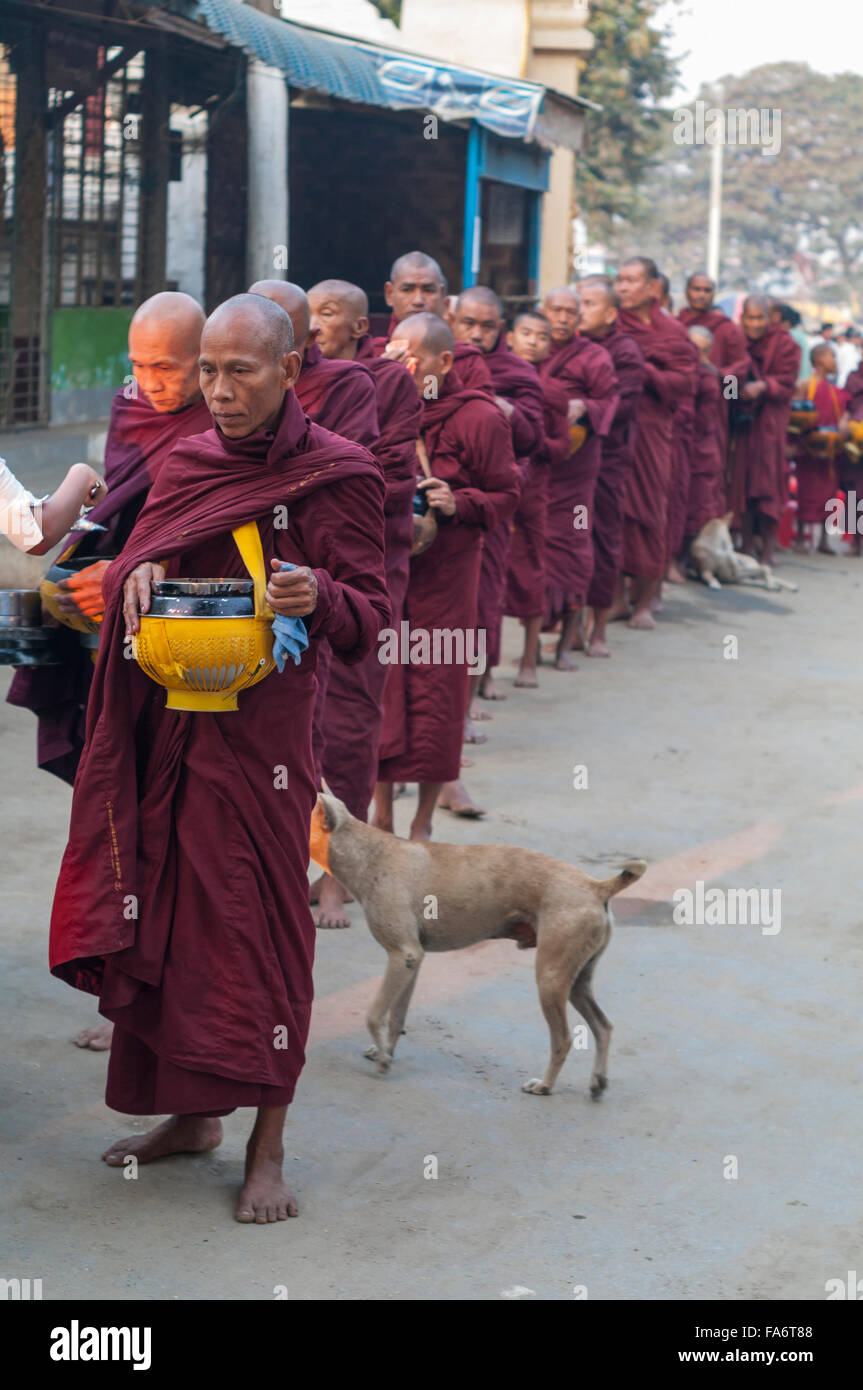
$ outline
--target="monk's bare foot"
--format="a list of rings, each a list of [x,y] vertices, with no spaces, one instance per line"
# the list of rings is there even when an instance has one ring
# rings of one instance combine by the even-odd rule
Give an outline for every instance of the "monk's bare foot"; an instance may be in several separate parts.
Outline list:
[[[632,610],[628,604],[622,603],[613,605],[608,614],[607,621],[617,621],[628,620],[632,614]]]
[[[656,628],[656,623],[650,611],[648,610],[637,610],[632,616],[629,621],[628,626],[633,629],[638,630],[650,630]]]
[[[558,652],[554,665],[554,669],[568,672],[577,670],[578,668],[570,653],[566,652]]]
[[[321,901],[321,897],[322,887],[329,875],[325,874],[321,874],[310,886],[310,890],[309,899],[310,905],[318,905]],[[348,890],[343,889],[344,896],[342,900],[343,903],[349,903],[355,900]],[[382,826],[378,828],[386,828],[388,827]],[[374,820],[372,823],[377,824]]]
[[[479,697],[488,701],[492,701],[505,700],[507,697],[496,686],[493,680],[490,676],[484,676],[481,682],[478,692]],[[488,718],[487,713],[484,717]]]
[[[676,561],[671,561],[666,572],[665,579],[669,582],[675,584],[683,584],[687,583],[685,575],[681,571]]]
[[[298,1216],[297,1203],[285,1184],[282,1171],[283,1155],[282,1150],[263,1150],[250,1143],[247,1149],[244,1184],[238,1199],[235,1215],[237,1221],[246,1224],[268,1224]]]
[[[431,825],[424,821],[418,823],[416,822],[412,823],[409,836],[410,841],[419,841],[426,842],[431,840]]]
[[[347,891],[339,881],[328,874],[321,881],[319,904],[319,910],[314,918],[315,926],[319,929],[340,929],[349,928],[351,924],[343,909],[348,897]]]
[[[103,1021],[97,1024],[88,1026],[80,1031],[74,1041],[78,1047],[96,1051],[110,1050],[113,1032],[113,1024],[107,1021]]]
[[[463,783],[459,781],[444,784],[438,799],[438,806],[460,816],[467,818],[478,818],[486,814],[485,810],[476,806]]]
[[[487,742],[487,736],[481,733],[475,729],[470,718],[467,718],[465,722],[465,729],[463,742],[468,744],[481,745]]]
[[[474,701],[469,708],[466,723],[466,734],[468,726],[471,721],[480,722],[489,720],[493,717],[489,712],[485,711]]]
[[[611,658],[611,651],[607,644],[603,639],[594,637],[587,649],[587,655],[592,658]]]
[[[208,1151],[216,1148],[221,1142],[223,1134],[221,1121],[217,1118],[206,1118],[198,1116],[172,1116],[147,1133],[134,1135],[114,1143],[103,1153],[102,1158],[110,1166],[123,1167],[128,1157],[134,1156],[139,1164],[151,1162],[159,1158],[176,1154]]]
[[[514,682],[515,688],[538,688],[539,684],[536,668],[521,666],[517,677]]]

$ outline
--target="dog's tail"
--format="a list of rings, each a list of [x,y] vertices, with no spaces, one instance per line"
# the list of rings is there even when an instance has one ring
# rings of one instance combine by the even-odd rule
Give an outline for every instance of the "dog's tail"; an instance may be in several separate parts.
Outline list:
[[[602,881],[598,881],[596,885],[603,903],[639,879],[645,872],[647,868],[647,862],[640,859],[626,862],[621,870],[615,877]]]

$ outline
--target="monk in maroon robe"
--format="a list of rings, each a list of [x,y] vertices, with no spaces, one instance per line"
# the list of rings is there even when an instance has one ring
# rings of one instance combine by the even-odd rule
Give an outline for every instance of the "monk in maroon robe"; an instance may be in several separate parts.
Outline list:
[[[611,654],[607,641],[607,624],[615,602],[623,561],[624,496],[633,461],[637,430],[637,411],[646,378],[646,364],[640,347],[620,326],[620,302],[612,281],[603,277],[590,277],[578,283],[580,306],[579,332],[602,346],[611,358],[618,381],[619,401],[612,425],[602,444],[602,458],[594,498],[592,535],[594,551],[594,565],[587,601],[592,610],[592,630],[584,648],[589,656],[608,658]]]
[[[666,519],[666,568],[665,579],[672,583],[683,584],[687,580],[682,568],[687,514],[691,482],[692,452],[696,427],[696,398],[698,365],[700,360],[697,347],[689,340],[687,331],[679,319],[672,319],[686,344],[690,356],[692,371],[686,386],[679,394],[674,411],[672,442],[672,470]]]
[[[547,582],[546,558],[548,478],[551,457],[563,458],[569,449],[568,399],[564,389],[557,381],[539,376],[539,367],[551,352],[551,324],[539,311],[524,311],[514,319],[506,340],[512,352],[537,373],[542,401],[542,416],[539,440],[527,459],[519,459],[520,497],[511,528],[510,556],[504,611],[507,615],[519,618],[524,628],[524,645],[514,686],[530,689],[538,687],[537,667],[541,629],[545,611]]]
[[[360,287],[338,280],[326,280],[308,290],[312,329],[317,345],[326,362],[358,362],[370,371],[375,385],[379,436],[373,450],[384,474],[386,571],[393,625],[398,629],[403,615],[413,534],[412,504],[416,483],[417,445],[423,410],[412,376],[403,365],[374,355],[368,324],[368,300]],[[359,820],[366,821],[377,777],[384,686],[387,670],[374,649],[359,663],[332,662],[323,708],[323,774],[329,786]],[[342,885],[330,875],[325,875],[319,890],[320,911],[315,922],[322,928],[349,926],[343,908],[347,895]]]
[[[282,1176],[284,1118],[302,1068],[311,1008],[314,932],[306,890],[310,820],[317,791],[310,743],[317,647],[324,635],[344,659],[362,659],[389,618],[383,570],[383,482],[369,452],[307,422],[291,389],[301,367],[287,315],[260,296],[242,295],[219,307],[206,323],[201,342],[201,382],[215,428],[180,443],[160,473],[126,546],[104,578],[105,618],[87,720],[87,741],[75,786],[69,841],[58,882],[51,925],[51,970],[72,985],[99,995],[101,1012],[116,1023],[107,1079],[107,1104],[123,1113],[172,1115],[150,1132],[114,1143],[103,1156],[110,1166],[215,1148],[221,1140],[221,1117],[244,1105],[257,1108],[236,1219],[263,1224],[298,1214]],[[217,713],[168,710],[164,692],[127,655],[125,639],[138,631],[154,578],[170,577],[246,576],[232,530],[256,521],[270,575],[265,600],[277,615],[304,619],[310,645],[300,660],[239,694],[237,711]],[[286,506],[290,525],[280,529],[274,522]]]
[[[437,261],[420,250],[404,254],[395,261],[384,289],[386,302],[392,311],[387,337],[373,339],[376,355],[381,355],[393,341],[399,341],[398,325],[407,317],[422,312],[430,312],[449,319],[446,279]],[[470,343],[457,341],[454,351],[454,359],[464,386],[494,395],[493,383],[480,351]],[[404,360],[405,353],[393,360]]]
[[[851,454],[844,452],[841,458],[839,476],[840,486],[847,496],[853,492],[858,503],[863,499],[863,471],[860,467],[859,457],[863,452],[863,363],[847,376],[844,388],[848,397],[847,408],[840,425],[840,432],[844,441],[850,442],[855,452]],[[859,556],[863,547],[863,537],[859,528],[863,523],[854,507],[847,508],[846,525],[852,536],[852,552]]]
[[[386,686],[375,824],[392,830],[392,783],[404,781],[420,782],[419,802],[410,837],[423,840],[431,837],[432,815],[442,784],[458,780],[469,671],[481,669],[484,653],[476,627],[481,538],[514,513],[519,483],[509,424],[498,406],[484,394],[464,387],[453,361],[454,340],[448,324],[429,312],[406,319],[399,330],[409,348],[417,390],[423,401],[423,437],[433,476],[419,483],[439,524],[432,546],[412,559],[404,621],[396,639]]]
[[[834,451],[823,456],[814,455],[807,447],[808,433],[799,437],[795,453],[795,472],[797,480],[797,505],[798,549],[806,546],[804,527],[814,526],[819,551],[832,553],[826,541],[825,525],[828,509],[839,488],[840,446],[839,427],[848,406],[849,398],[847,390],[837,387],[831,379],[836,374],[836,353],[831,343],[821,343],[811,349],[812,376],[798,385],[799,396],[814,403],[818,429],[837,429],[837,445]]]
[[[731,418],[731,476],[729,502],[743,530],[743,549],[772,565],[778,529],[787,491],[786,437],[792,400],[799,373],[801,348],[782,327],[769,325],[769,305],[765,296],[753,295],[745,300],[741,322],[748,344],[748,365]]]
[[[659,308],[658,272],[653,260],[637,257],[622,264],[615,284],[621,301],[620,326],[636,340],[644,356],[648,373],[637,411],[638,430],[633,465],[628,478],[624,504],[624,574],[631,577],[633,609],[628,625],[641,631],[656,627],[651,609],[660,592],[667,565],[667,513],[673,466],[673,416],[678,400],[690,387],[696,371],[689,343],[678,325]]]
[[[303,365],[294,388],[297,399],[304,413],[315,423],[373,451],[377,448],[379,429],[375,383],[367,364],[348,358],[326,358],[322,353],[311,325],[311,307],[305,291],[293,282],[267,280],[254,283],[249,290],[279,303],[292,320],[295,349],[302,357]],[[323,642],[319,650],[317,667],[318,697],[313,724],[313,744],[319,787],[323,773],[325,742],[325,709],[332,665],[328,643]],[[350,920],[340,912],[339,890],[333,881],[323,874],[311,887],[311,902],[316,903],[325,887],[328,897],[315,921],[318,926],[347,928]]]
[[[690,276],[686,285],[687,306],[680,310],[678,317],[687,329],[697,326],[708,330],[713,335],[710,360],[720,374],[721,398],[724,403],[719,415],[720,431],[719,449],[723,462],[723,475],[727,467],[729,438],[728,400],[740,381],[744,378],[748,368],[748,351],[746,339],[741,328],[713,303],[716,288],[715,283],[708,275],[699,272]],[[723,504],[715,515],[719,516],[725,514],[726,508]]]
[[[695,411],[696,427],[692,441],[690,485],[684,538],[690,542],[707,522],[725,515],[725,469],[723,442],[727,433],[722,419],[728,415],[723,393],[723,377],[713,361],[713,338],[710,330],[698,325],[689,327],[689,336],[699,352],[699,360],[696,384]]]
[[[200,392],[198,358],[204,312],[189,295],[165,291],[144,302],[134,314],[129,327],[129,353],[134,379],[118,391],[113,401],[105,447],[104,472],[109,495],[88,513],[88,520],[107,528],[103,531],[70,532],[60,553],[93,558],[117,555],[128,538],[152,484],[178,439],[210,428],[210,417]],[[63,665],[17,670],[7,697],[10,704],[31,708],[38,717],[37,764],[72,785],[83,748],[86,709],[93,669],[90,652],[81,645],[79,633],[61,627],[57,639],[62,643]],[[81,616],[71,592],[57,599],[70,615]]]
[[[541,306],[552,327],[552,352],[539,368],[542,376],[558,382],[568,396],[568,421],[572,434],[569,450],[561,461],[552,460],[549,479],[546,562],[547,566],[546,629],[553,630],[559,621],[561,626],[554,668],[567,671],[575,669],[571,654],[588,594],[593,571],[592,521],[595,489],[601,463],[601,446],[611,427],[619,401],[618,382],[610,356],[601,346],[576,332],[580,309],[578,295],[567,287],[551,290]]]

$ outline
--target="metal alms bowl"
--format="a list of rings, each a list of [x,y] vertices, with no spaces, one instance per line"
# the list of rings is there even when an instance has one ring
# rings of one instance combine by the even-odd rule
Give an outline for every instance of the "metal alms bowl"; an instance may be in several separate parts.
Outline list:
[[[0,628],[6,630],[24,628],[32,628],[41,626],[41,596],[39,590],[0,590]]]
[[[0,665],[23,666],[57,665],[62,660],[56,645],[56,629],[42,626],[41,596],[38,590],[0,590]]]
[[[223,579],[203,579],[199,580],[167,580],[153,582],[149,614],[154,617],[199,619],[246,617],[254,615],[254,584],[250,581]]]

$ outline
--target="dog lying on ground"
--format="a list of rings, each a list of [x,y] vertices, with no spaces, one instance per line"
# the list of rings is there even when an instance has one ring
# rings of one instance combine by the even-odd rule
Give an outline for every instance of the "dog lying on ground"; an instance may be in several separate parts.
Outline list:
[[[768,591],[789,590],[796,593],[797,586],[775,575],[770,566],[762,564],[752,557],[735,551],[729,529],[734,513],[730,512],[723,517],[707,522],[692,543],[690,551],[690,562],[701,580],[715,590],[732,583],[763,585]]]
[[[610,939],[612,920],[608,900],[642,876],[647,866],[643,860],[628,862],[614,878],[599,882],[570,865],[534,851],[503,845],[462,846],[407,841],[358,821],[337,797],[321,793],[312,817],[311,854],[316,863],[337,877],[363,907],[371,933],[389,956],[385,975],[366,1020],[374,1044],[366,1053],[382,1075],[390,1068],[425,952],[455,950],[488,939],[514,939],[522,950],[536,946],[536,976],[540,1002],[550,1032],[551,1056],[544,1077],[524,1083],[524,1092],[549,1095],[571,1046],[566,1010],[567,999],[585,1020],[595,1039],[596,1055],[590,1086],[591,1097],[598,1099],[607,1085],[607,1062],[612,1025],[594,1000],[591,983],[595,965]]]

